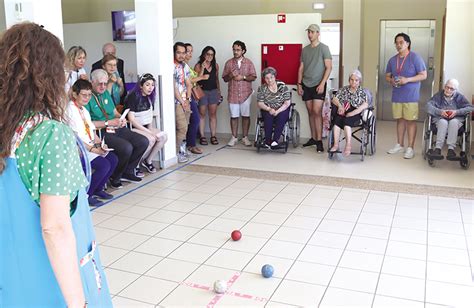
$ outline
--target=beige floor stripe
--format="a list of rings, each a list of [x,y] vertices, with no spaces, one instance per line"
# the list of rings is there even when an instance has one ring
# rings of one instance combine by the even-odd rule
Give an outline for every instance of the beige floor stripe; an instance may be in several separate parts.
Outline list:
[[[263,179],[271,179],[277,181],[282,181],[306,183],[352,188],[380,191],[397,192],[403,193],[420,194],[433,196],[450,197],[465,199],[474,199],[474,189],[442,186],[411,184],[383,181],[379,181],[355,179],[335,177],[297,174],[254,170],[197,165],[191,164],[180,170],[224,175]]]

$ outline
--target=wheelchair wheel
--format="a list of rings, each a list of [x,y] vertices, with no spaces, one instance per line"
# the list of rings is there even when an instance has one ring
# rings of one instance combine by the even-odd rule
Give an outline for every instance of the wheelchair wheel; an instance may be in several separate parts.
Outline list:
[[[367,153],[371,156],[374,155],[376,151],[376,122],[375,118],[372,118],[371,123],[372,121],[372,125],[369,127],[368,144],[369,152]]]
[[[328,144],[328,158],[331,159],[332,159],[335,153],[330,151],[330,150],[334,144],[333,133],[332,127],[331,126],[327,136]]]
[[[426,157],[426,158],[428,162],[429,166],[434,167],[435,165],[435,163],[433,159],[427,156]]]
[[[461,158],[460,163],[460,165],[464,170],[468,170],[470,166],[470,162],[471,160],[469,156],[469,155],[464,154]]]
[[[423,130],[422,137],[423,138],[422,143],[423,147],[422,152],[422,156],[424,160],[427,160],[427,152],[430,147],[429,142],[429,131],[427,131],[427,128],[426,119],[425,122],[423,126]],[[428,160],[428,162],[430,165],[431,166],[430,162]]]
[[[258,152],[260,152],[260,149],[262,145],[263,136],[261,127],[258,123],[256,126],[256,135],[257,133],[255,140],[257,151]]]
[[[295,109],[294,108],[292,117],[290,121],[291,139],[294,148],[298,147],[300,139],[300,116],[297,110]]]
[[[367,131],[364,129],[362,132],[360,147],[360,153],[361,157],[360,160],[363,161],[364,161],[364,157],[366,153],[365,153],[367,146],[366,142],[367,138]]]

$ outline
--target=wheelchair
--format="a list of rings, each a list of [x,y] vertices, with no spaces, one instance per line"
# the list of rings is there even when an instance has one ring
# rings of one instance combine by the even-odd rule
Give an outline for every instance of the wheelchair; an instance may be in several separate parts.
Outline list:
[[[287,121],[283,130],[282,136],[283,142],[279,142],[279,148],[277,149],[282,149],[286,153],[290,144],[292,144],[294,148],[298,147],[300,139],[300,116],[299,112],[295,109],[295,103],[291,102],[289,109],[289,117]],[[260,111],[259,111],[256,122],[255,131],[256,134],[255,139],[255,145],[257,149],[259,153],[261,148],[265,148],[265,140],[264,121]]]
[[[366,93],[369,107],[361,113],[362,121],[360,125],[352,128],[352,138],[359,142],[360,146],[358,152],[351,152],[352,155],[360,155],[360,160],[363,161],[366,155],[373,156],[376,151],[376,122],[374,98],[369,89],[365,88],[364,90]],[[330,130],[328,134],[328,159],[333,159],[334,155],[342,151],[331,152],[330,150],[334,144],[334,133],[333,135],[334,118],[337,112],[337,108],[332,103],[332,99],[337,92],[337,90],[330,90],[331,111]],[[345,140],[343,129],[340,135],[340,141]]]
[[[461,167],[466,170],[469,169],[470,163],[472,158],[470,154],[471,142],[471,113],[468,113],[465,117],[464,121],[464,125],[458,130],[457,143],[461,151],[459,155],[453,158],[447,158],[447,160],[454,161],[459,161]],[[428,115],[424,122],[423,128],[422,141],[423,148],[422,153],[424,160],[427,160],[429,166],[434,167],[435,165],[435,161],[444,159],[444,157],[440,158],[436,158],[431,154],[435,147],[436,141],[437,128],[432,116]]]

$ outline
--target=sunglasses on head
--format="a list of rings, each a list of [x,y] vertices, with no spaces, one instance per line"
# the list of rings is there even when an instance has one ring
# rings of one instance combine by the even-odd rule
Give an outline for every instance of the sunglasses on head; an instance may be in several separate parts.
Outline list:
[[[139,82],[144,82],[148,80],[152,80],[155,81],[155,79],[153,75],[149,73],[146,73],[142,75],[139,80],[141,81]]]

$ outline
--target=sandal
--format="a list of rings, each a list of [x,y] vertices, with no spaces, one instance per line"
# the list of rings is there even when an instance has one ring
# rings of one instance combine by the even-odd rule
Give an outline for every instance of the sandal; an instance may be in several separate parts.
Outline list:
[[[199,147],[193,146],[195,147],[189,147],[188,149],[191,153],[196,154],[201,154],[203,153],[201,149]]]
[[[208,143],[207,138],[203,136],[204,137],[201,137],[199,142],[200,142],[201,145],[208,145]],[[211,139],[212,141],[212,138]]]
[[[347,144],[344,150],[343,155],[347,157],[348,156],[351,154],[351,148],[350,144],[348,147]]]
[[[215,145],[219,144],[218,140],[217,140],[216,136],[211,136],[210,140],[211,144]]]

